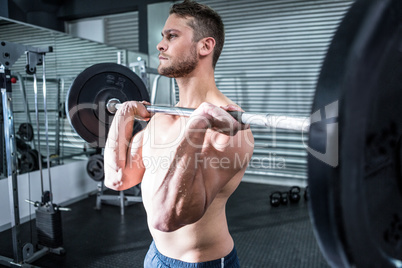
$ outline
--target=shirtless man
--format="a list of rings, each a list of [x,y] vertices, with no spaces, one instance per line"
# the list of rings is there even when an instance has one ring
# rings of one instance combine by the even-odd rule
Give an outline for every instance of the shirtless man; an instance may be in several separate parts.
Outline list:
[[[162,40],[158,45],[160,63],[158,70],[160,74],[175,78],[179,88],[179,98],[178,107],[196,108],[195,112],[189,117],[160,114],[151,115],[147,111],[142,102],[126,102],[116,114],[111,127],[105,149],[105,186],[118,191],[127,189],[141,183],[143,203],[146,210],[149,229],[154,240],[151,245],[144,262],[144,267],[239,267],[239,262],[232,237],[229,233],[225,212],[225,206],[228,199],[238,186],[244,174],[253,151],[254,141],[249,126],[238,123],[226,111],[242,109],[220,92],[215,84],[214,69],[222,49],[224,40],[224,28],[220,16],[210,8],[191,1],[186,0],[182,3],[173,5],[162,32]],[[132,138],[133,121],[134,117],[149,120],[147,127]]]

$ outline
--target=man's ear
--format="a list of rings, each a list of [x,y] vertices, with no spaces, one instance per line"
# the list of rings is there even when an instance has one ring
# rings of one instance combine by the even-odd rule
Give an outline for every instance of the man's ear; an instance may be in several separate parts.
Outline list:
[[[210,37],[205,37],[207,38],[204,38],[199,41],[200,47],[200,52],[199,52],[201,56],[206,56],[212,53],[216,44],[216,42],[214,38]]]

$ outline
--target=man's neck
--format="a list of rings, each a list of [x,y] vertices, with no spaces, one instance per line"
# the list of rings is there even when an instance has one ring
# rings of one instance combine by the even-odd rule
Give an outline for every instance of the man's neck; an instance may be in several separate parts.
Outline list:
[[[201,103],[209,100],[213,98],[218,94],[220,94],[220,92],[216,86],[215,81],[213,70],[212,72],[197,72],[195,71],[187,77],[175,78],[179,88],[179,102],[178,106],[183,107],[193,108],[197,108]]]

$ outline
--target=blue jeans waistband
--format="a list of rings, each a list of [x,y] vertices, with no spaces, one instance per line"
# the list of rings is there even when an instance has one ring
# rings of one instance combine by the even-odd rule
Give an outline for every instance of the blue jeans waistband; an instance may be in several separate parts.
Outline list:
[[[195,263],[189,263],[185,262],[175,259],[167,257],[160,253],[156,247],[154,240],[151,245],[144,261],[144,267],[178,267],[193,268],[197,267],[219,268],[223,267],[227,268],[231,268],[240,267],[239,261],[235,247],[233,249],[228,255],[222,258],[215,260],[205,262]]]

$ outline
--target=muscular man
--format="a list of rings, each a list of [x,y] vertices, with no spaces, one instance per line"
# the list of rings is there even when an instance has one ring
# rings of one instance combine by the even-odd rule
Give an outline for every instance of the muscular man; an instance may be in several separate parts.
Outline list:
[[[229,233],[225,212],[225,206],[229,197],[239,185],[253,152],[254,140],[249,127],[234,120],[226,111],[242,109],[219,91],[215,83],[214,70],[222,49],[224,40],[224,28],[220,16],[210,8],[192,1],[186,0],[182,3],[173,5],[162,32],[162,40],[158,45],[160,63],[158,69],[160,74],[175,78],[179,88],[179,98],[178,107],[196,108],[195,112],[189,117],[160,114],[150,115],[142,102],[126,102],[116,114],[111,127],[105,149],[105,185],[115,190],[123,190],[134,186],[141,182],[143,203],[147,213],[148,226],[154,240],[144,261],[144,267],[238,267],[239,263],[232,238]],[[150,121],[146,128],[132,137],[133,121],[135,117]]]

